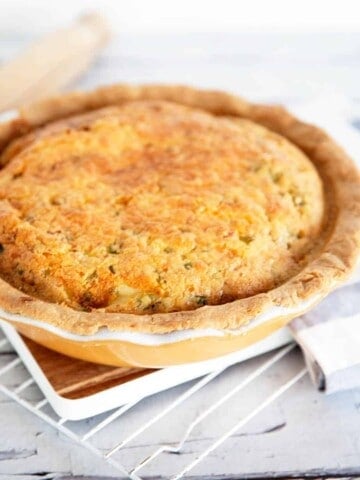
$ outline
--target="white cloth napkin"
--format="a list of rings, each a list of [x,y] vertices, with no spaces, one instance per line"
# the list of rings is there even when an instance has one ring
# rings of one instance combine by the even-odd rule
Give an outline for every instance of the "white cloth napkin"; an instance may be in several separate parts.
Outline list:
[[[292,321],[290,327],[292,334],[302,349],[311,378],[318,389],[330,393],[342,390],[360,387],[360,269],[354,277],[352,282],[332,293],[321,303],[307,314]]]
[[[330,393],[353,388],[360,387],[360,267],[350,282],[330,295],[319,305],[305,315],[292,321],[290,325],[291,332],[302,349],[311,378],[318,389]],[[352,105],[342,94],[326,92],[323,97],[293,109],[300,118],[317,124],[326,130],[338,141],[360,166],[360,132],[351,126],[351,119]]]

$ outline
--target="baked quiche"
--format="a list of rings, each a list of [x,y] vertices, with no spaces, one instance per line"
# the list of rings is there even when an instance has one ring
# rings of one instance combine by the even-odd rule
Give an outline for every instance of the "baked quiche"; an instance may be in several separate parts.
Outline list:
[[[67,94],[24,108],[19,118],[0,127],[0,308],[10,314],[29,317],[79,335],[93,334],[104,328],[109,330],[160,334],[189,329],[207,329],[236,330],[273,306],[289,308],[316,296],[317,301],[342,282],[355,265],[359,249],[360,219],[360,183],[358,171],[345,153],[320,129],[300,122],[280,107],[255,105],[229,94],[174,86],[132,86],[119,85],[85,93]]]

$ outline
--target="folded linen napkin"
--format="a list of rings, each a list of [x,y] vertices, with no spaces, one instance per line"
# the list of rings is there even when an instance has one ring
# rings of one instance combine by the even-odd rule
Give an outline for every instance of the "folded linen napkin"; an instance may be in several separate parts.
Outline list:
[[[318,389],[330,393],[353,388],[360,387],[360,267],[348,284],[335,291],[309,313],[292,321],[290,325],[291,332],[303,351],[306,363],[312,379]],[[324,98],[319,98],[313,102],[301,105],[294,109],[297,115],[305,120],[315,123],[327,130],[346,150],[360,166],[360,132],[351,126],[351,116],[352,106],[348,100],[341,95],[327,92]]]
[[[294,319],[289,326],[295,339],[302,349],[311,378],[318,389],[330,393],[342,390],[360,387],[360,269],[354,277],[353,281],[340,288],[327,297],[324,301],[304,316]]]

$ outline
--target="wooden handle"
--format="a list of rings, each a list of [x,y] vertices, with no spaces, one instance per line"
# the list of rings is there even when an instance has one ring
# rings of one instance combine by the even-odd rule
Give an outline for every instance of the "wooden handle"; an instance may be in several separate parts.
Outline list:
[[[28,103],[54,93],[84,72],[108,39],[110,35],[106,21],[99,14],[91,14],[80,18],[73,26],[48,35],[30,47],[17,58],[0,68],[0,112]]]

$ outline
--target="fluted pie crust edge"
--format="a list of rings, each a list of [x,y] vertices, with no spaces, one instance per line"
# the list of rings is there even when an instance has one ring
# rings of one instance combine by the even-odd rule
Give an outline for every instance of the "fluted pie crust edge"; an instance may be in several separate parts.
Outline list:
[[[355,267],[360,249],[360,175],[351,159],[325,132],[314,126],[301,122],[281,107],[253,104],[233,95],[222,92],[202,90],[181,86],[146,85],[142,86],[115,85],[88,92],[66,94],[23,107],[18,119],[0,125],[0,152],[14,139],[46,123],[107,106],[139,99],[165,100],[197,108],[217,115],[249,119],[285,137],[302,150],[314,164],[326,185],[325,191],[326,205],[326,224],[323,231],[322,246],[317,255],[301,272],[280,286],[270,291],[221,305],[201,307],[195,310],[141,315],[103,312],[99,310],[88,312],[76,311],[66,306],[43,301],[25,294],[0,279],[0,308],[9,313],[35,319],[79,335],[93,334],[105,327],[112,331],[131,331],[145,333],[163,333],[191,329],[236,329],[250,322],[256,316],[275,306],[295,308],[305,301],[315,297],[319,300],[344,281]]]

